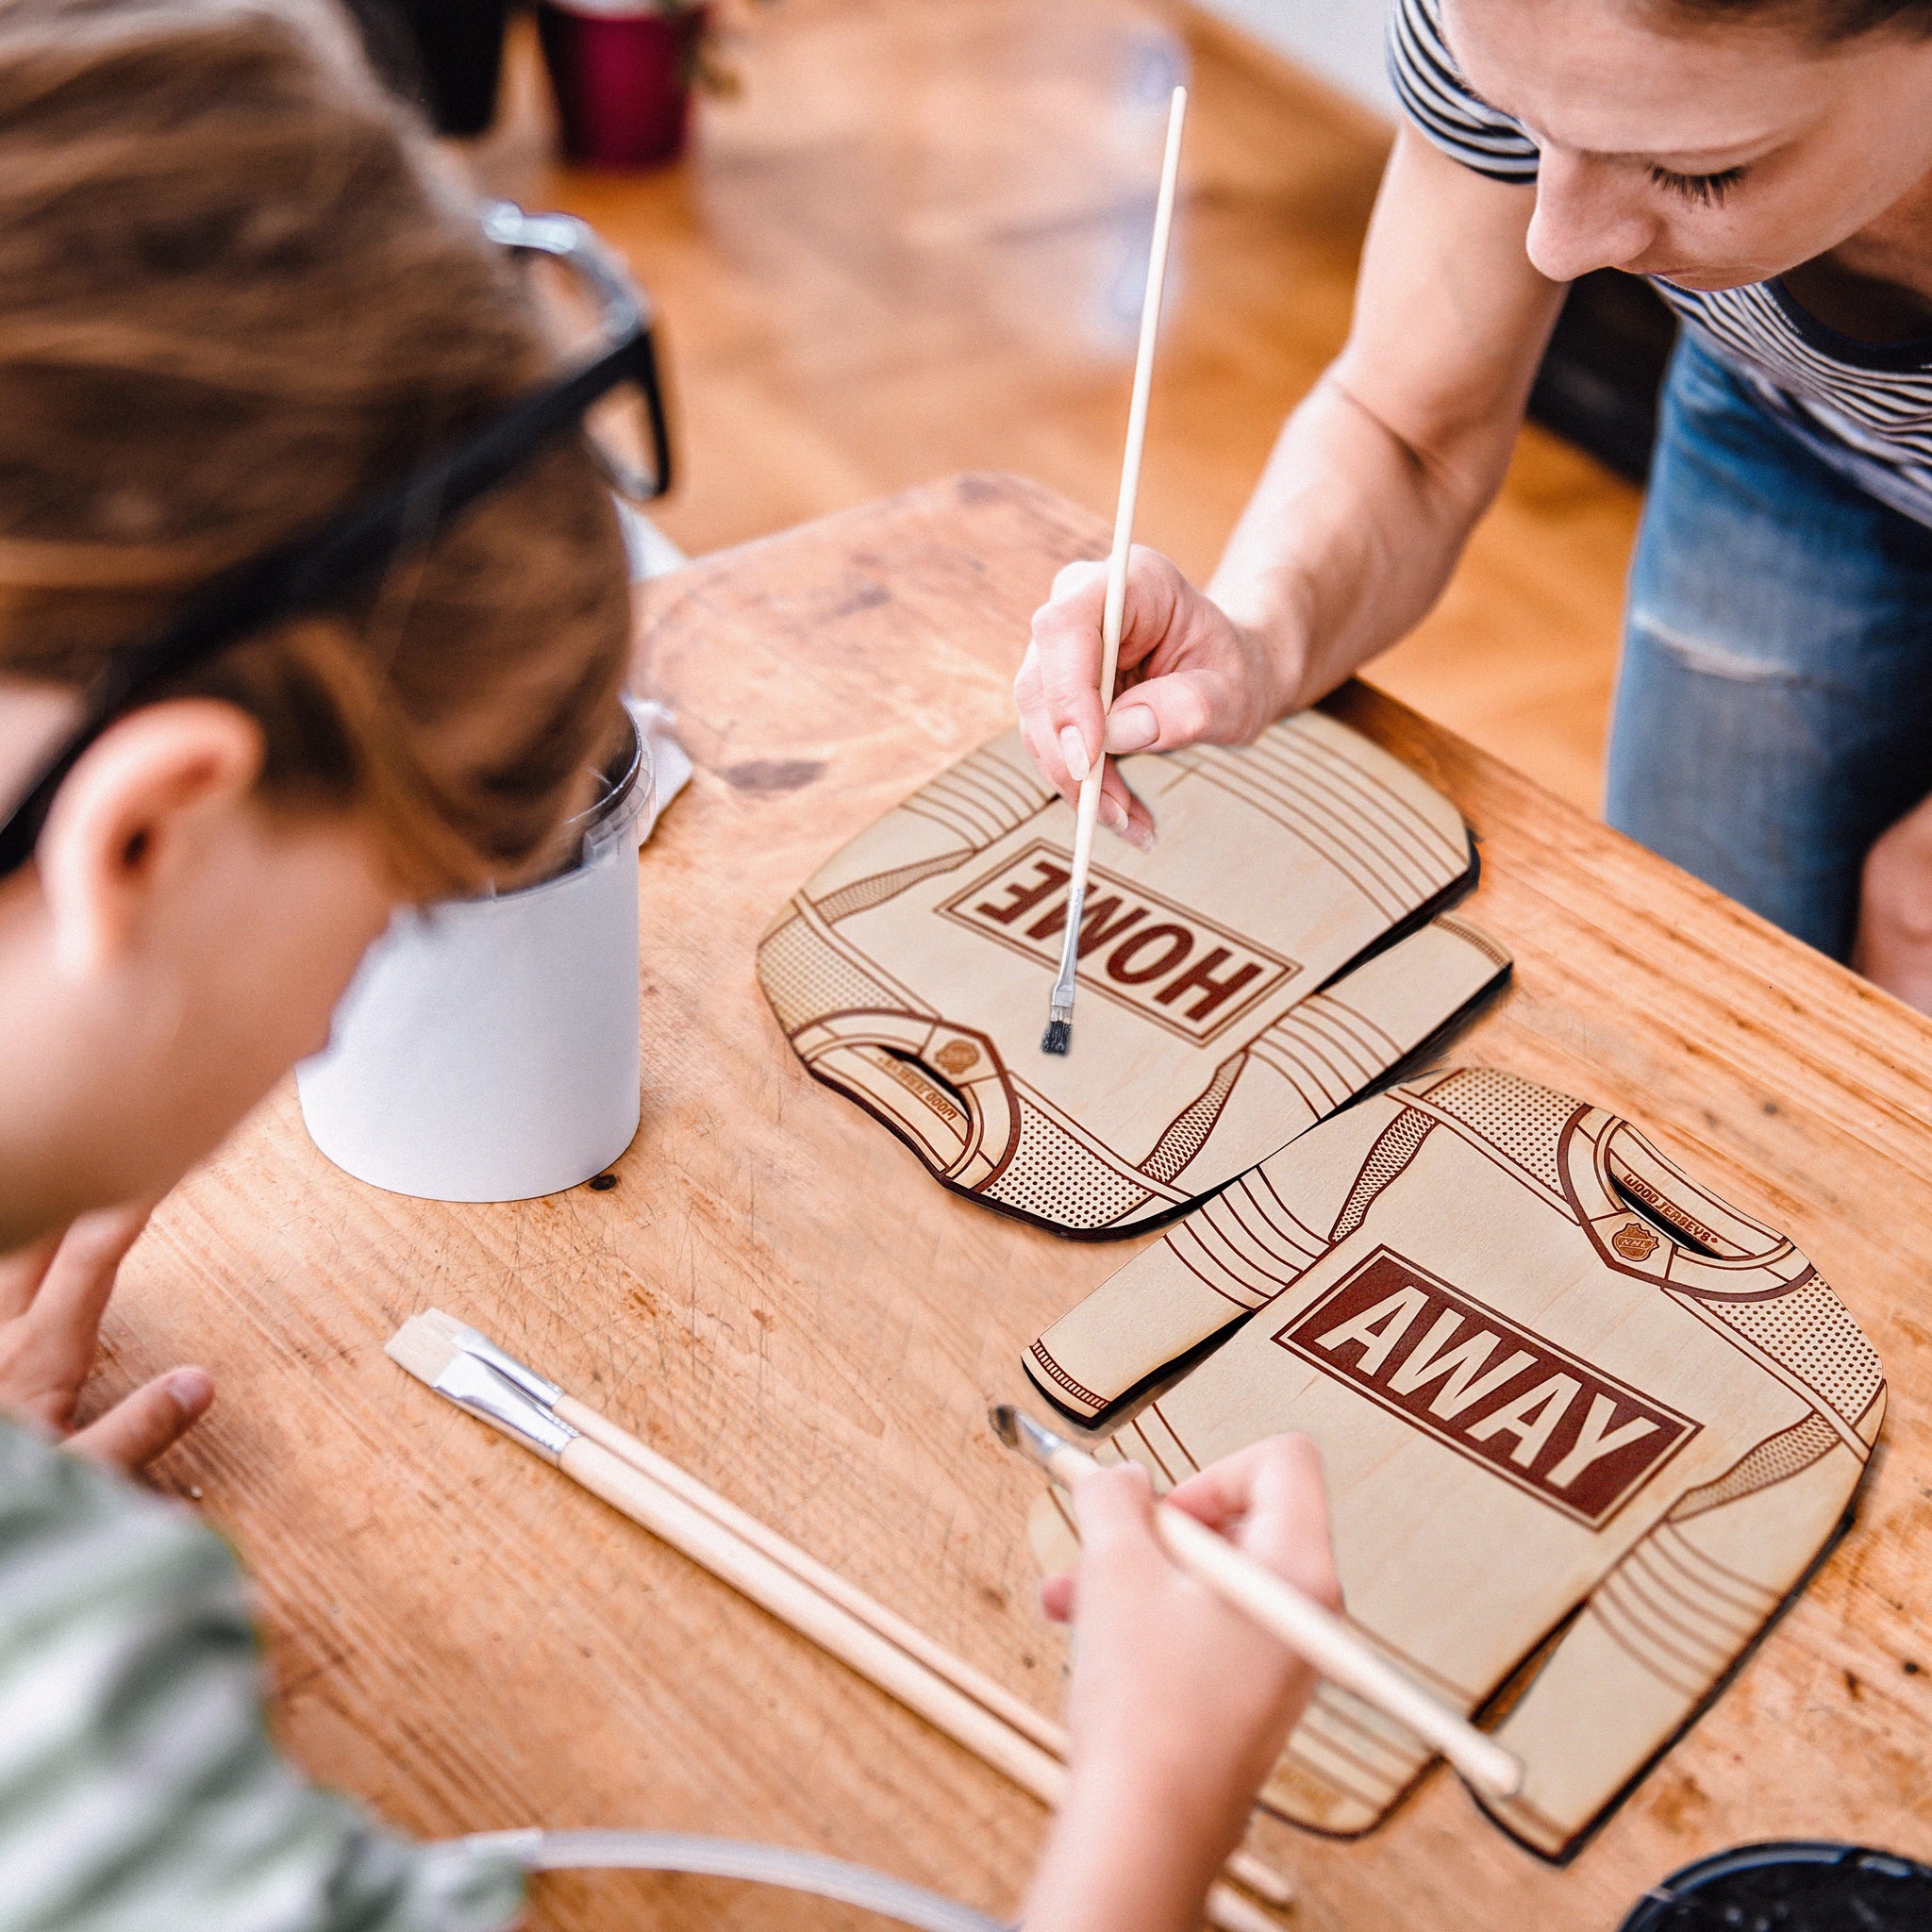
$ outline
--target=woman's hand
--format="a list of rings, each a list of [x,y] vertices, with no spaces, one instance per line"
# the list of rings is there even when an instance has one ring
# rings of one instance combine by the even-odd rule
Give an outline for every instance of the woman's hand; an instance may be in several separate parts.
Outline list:
[[[1932,1015],[1932,798],[1927,799],[1881,835],[1867,857],[1863,870],[1859,918],[1852,962],[1857,971],[1920,1011]]]
[[[1253,1802],[1314,1688],[1313,1671],[1277,1641],[1174,1565],[1155,1536],[1152,1493],[1143,1471],[1132,1464],[1086,1478],[1073,1495],[1083,1545],[1078,1573],[1048,1579],[1041,1593],[1049,1616],[1074,1619],[1074,1660],[1068,1712],[1073,1746],[1069,1792],[1024,1913],[1028,1932],[1178,1932],[1196,1924],[1208,1884],[1239,1840]],[[1330,1608],[1340,1607],[1318,1453],[1307,1436],[1272,1438],[1216,1464],[1171,1492],[1170,1498]]]
[[[1239,627],[1163,555],[1138,544],[1130,552],[1114,706],[1106,722],[1106,752],[1110,756],[1174,749],[1192,742],[1247,743],[1290,707],[1293,693],[1259,636]],[[1014,685],[1023,739],[1044,778],[1071,801],[1101,750],[1102,722],[1099,689],[1107,565],[1090,561],[1071,564],[1057,574],[1050,600],[1033,614],[1030,643]],[[1111,764],[1104,776],[1099,821],[1143,850],[1153,843],[1153,818]]]
[[[124,1473],[134,1474],[174,1444],[209,1408],[213,1385],[204,1371],[190,1367],[174,1369],[137,1390],[83,1429],[73,1428],[81,1391],[93,1365],[100,1324],[121,1263],[146,1224],[153,1203],[145,1203],[82,1215],[61,1233],[0,1259],[0,1409],[29,1419],[65,1437],[72,1451]]]

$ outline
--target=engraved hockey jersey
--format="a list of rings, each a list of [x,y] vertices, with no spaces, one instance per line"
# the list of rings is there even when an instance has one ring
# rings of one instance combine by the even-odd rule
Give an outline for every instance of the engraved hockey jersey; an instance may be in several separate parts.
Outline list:
[[[1110,849],[1092,869],[1084,915],[1073,1052],[1048,1058],[1040,1045],[1064,931],[1074,819],[1009,733],[944,773],[845,847],[788,905],[760,941],[758,976],[808,1070],[883,1121],[945,1185],[1065,1234],[1116,1236],[1175,1216],[1388,1073],[1500,982],[1509,968],[1504,949],[1458,919],[1427,916],[1474,879],[1469,834],[1450,804],[1364,738],[1317,712],[1274,726],[1254,746],[1126,759],[1126,774],[1157,811],[1160,839],[1152,856]]]
[[[1139,1458],[1163,1488],[1241,1446],[1285,1428],[1308,1431],[1322,1446],[1348,1616],[1388,1657],[1465,1713],[1513,1689],[1496,1733],[1527,1770],[1521,1796],[1488,1807],[1507,1830],[1544,1855],[1563,1857],[1709,1697],[1838,1531],[1876,1438],[1885,1404],[1879,1360],[1852,1318],[1791,1243],[1692,1182],[1624,1120],[1503,1073],[1465,1068],[1394,1088],[1317,1126],[1170,1231],[1039,1339],[1025,1363],[1043,1393],[1084,1421],[1103,1413],[1158,1370],[1230,1328],[1229,1338],[1116,1433],[1107,1453]],[[1269,1807],[1307,1826],[1353,1834],[1376,1824],[1428,1762],[1427,1749],[1353,1697],[1324,1684],[1266,1791]],[[1059,1568],[1073,1554],[1064,1510],[1044,1497],[1034,1518],[1041,1560]]]

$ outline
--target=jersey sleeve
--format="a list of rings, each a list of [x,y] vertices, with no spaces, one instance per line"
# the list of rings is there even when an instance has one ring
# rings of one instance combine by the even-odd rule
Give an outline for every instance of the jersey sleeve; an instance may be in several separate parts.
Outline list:
[[[1163,1240],[1120,1270],[1032,1343],[1024,1359],[1026,1372],[1047,1400],[1078,1420],[1091,1423],[1148,1380],[1273,1300],[1359,1224],[1374,1195],[1405,1168],[1429,1129],[1428,1117],[1403,1104],[1398,1090],[1344,1110],[1307,1132],[1175,1225]]]
[[[1869,1449],[1816,1413],[1756,1447],[1725,1476],[1688,1494],[1603,1577],[1494,1735],[1525,1767],[1524,1788],[1515,1800],[1485,1803],[1498,1822],[1543,1854],[1559,1857],[1699,1710],[1829,1545],[1861,1474]]]
[[[275,1747],[265,1726],[260,1659],[237,1561],[222,1541],[190,1516],[81,1463],[28,1432],[0,1423],[0,1932],[147,1932],[175,1926],[225,1932],[502,1932],[521,1916],[523,1874],[508,1851],[461,1842],[420,1847],[381,1829],[350,1804],[311,1785]]]
[[[1440,16],[1440,0],[1391,0],[1387,43],[1387,64],[1391,83],[1405,114],[1437,147],[1479,174],[1508,183],[1525,185],[1535,182],[1539,162],[1539,149],[1518,122],[1483,101],[1467,83],[1444,42]]]

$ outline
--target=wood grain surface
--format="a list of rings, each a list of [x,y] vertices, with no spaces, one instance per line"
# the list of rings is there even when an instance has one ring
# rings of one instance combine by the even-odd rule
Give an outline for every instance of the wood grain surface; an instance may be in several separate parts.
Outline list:
[[[752,947],[774,909],[841,842],[1005,723],[1026,618],[1060,561],[1102,541],[1097,522],[1027,482],[971,475],[723,555],[657,587],[644,682],[679,707],[698,774],[642,855],[644,1122],[610,1189],[504,1207],[441,1207],[377,1192],[333,1171],[307,1141],[287,1088],[165,1206],[127,1268],[100,1397],[169,1362],[204,1360],[223,1391],[214,1416],[163,1469],[234,1541],[259,1582],[285,1740],[308,1768],[417,1831],[621,1824],[766,1836],[872,1862],[1009,1914],[1045,1826],[1033,1801],[544,1466],[412,1383],[380,1350],[402,1318],[433,1304],[475,1323],[1031,1701],[1056,1710],[1063,1648],[1037,1613],[1024,1524],[1038,1478],[991,1440],[985,1401],[1024,1391],[1019,1351],[1137,1247],[1066,1243],[944,1193],[874,1122],[806,1077],[754,986]],[[1931,1517],[1932,1026],[1386,698],[1353,687],[1334,708],[1444,790],[1477,829],[1486,871],[1469,913],[1515,951],[1515,985],[1455,1050],[1608,1105],[1743,1208],[1793,1233],[1882,1353],[1894,1402],[1860,1522],[1726,1693],[1568,1869],[1553,1869],[1505,1840],[1440,1768],[1380,1831],[1350,1843],[1269,1830],[1302,1891],[1293,1923],[1313,1929],[1608,1927],[1647,1884],[1681,1861],[1744,1839],[1840,1835],[1932,1854],[1932,1641],[1922,1624]],[[548,1884],[534,1917],[546,1929],[857,1924],[857,1915],[710,1882],[609,1876]]]
[[[1391,128],[1187,0],[791,0],[736,11],[729,53],[744,82],[736,97],[700,102],[691,154],[681,167],[638,175],[556,167],[534,37],[514,34],[502,119],[472,160],[492,191],[583,215],[625,254],[657,302],[681,457],[678,489],[653,513],[693,556],[841,509],[958,469],[1014,468],[1111,517],[1170,84],[1186,75],[1191,112],[1136,535],[1206,580],[1287,413],[1342,346],[1359,253]],[[1374,681],[1591,810],[1596,809],[1624,578],[1641,497],[1574,447],[1531,425],[1441,604],[1374,669]]]

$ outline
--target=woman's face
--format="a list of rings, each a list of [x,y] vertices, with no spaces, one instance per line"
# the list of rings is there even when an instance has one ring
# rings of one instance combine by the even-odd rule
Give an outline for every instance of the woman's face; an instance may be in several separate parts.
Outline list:
[[[1607,266],[1662,277],[1688,290],[1721,289],[1764,280],[1828,251],[1898,207],[1932,174],[1932,37],[1886,29],[1819,46],[1773,11],[1760,23],[1707,25],[1630,0],[1443,0],[1443,27],[1452,51],[1475,92],[1521,122],[1541,150],[1536,210],[1526,243],[1536,268],[1557,281]],[[1924,250],[1932,267],[1932,201],[1928,201]]]

